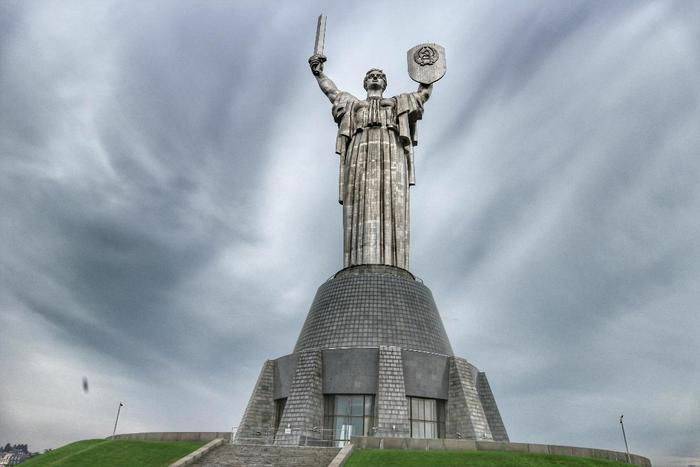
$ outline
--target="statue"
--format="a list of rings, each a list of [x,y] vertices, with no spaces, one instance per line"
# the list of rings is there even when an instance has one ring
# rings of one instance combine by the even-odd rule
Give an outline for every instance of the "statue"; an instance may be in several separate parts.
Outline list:
[[[310,68],[320,87],[332,104],[332,115],[338,126],[335,152],[340,156],[339,202],[343,207],[344,267],[366,264],[382,264],[408,269],[409,262],[410,214],[410,186],[415,185],[415,171],[412,147],[416,145],[416,122],[422,118],[424,104],[431,95],[433,83],[445,74],[444,49],[436,44],[421,44],[408,52],[409,73],[414,80],[421,81],[417,91],[388,98],[382,96],[387,86],[387,77],[381,69],[369,69],[364,79],[364,88],[367,93],[366,99],[359,99],[347,92],[339,90],[332,80],[324,74],[323,44],[325,37],[325,16],[319,18],[315,51],[309,59]]]

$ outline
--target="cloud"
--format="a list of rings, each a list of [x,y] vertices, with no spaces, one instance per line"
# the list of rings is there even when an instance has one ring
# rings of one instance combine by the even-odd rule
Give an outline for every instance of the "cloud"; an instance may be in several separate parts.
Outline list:
[[[369,67],[380,66],[388,73],[391,95],[414,88],[405,71],[405,50],[428,39],[446,46],[448,70],[427,104],[416,151],[418,184],[413,191],[412,269],[432,288],[456,352],[487,371],[512,439],[620,449],[617,416],[624,411],[635,451],[655,456],[698,456],[697,338],[698,222],[698,55],[700,9],[688,3],[620,2],[609,5],[542,1],[528,4],[453,2],[426,9],[421,2],[324,5],[150,3],[146,5],[3,2],[0,11],[0,192],[4,204],[0,227],[0,306],[11,337],[0,341],[5,366],[0,411],[0,437],[41,449],[81,438],[108,435],[117,401],[127,400],[122,430],[227,430],[238,421],[263,361],[291,352],[316,288],[341,266],[341,227],[330,107],[308,72],[315,18],[321,9],[328,15],[326,70],[341,88],[361,96],[361,78]],[[80,391],[82,376],[90,378],[90,394]]]

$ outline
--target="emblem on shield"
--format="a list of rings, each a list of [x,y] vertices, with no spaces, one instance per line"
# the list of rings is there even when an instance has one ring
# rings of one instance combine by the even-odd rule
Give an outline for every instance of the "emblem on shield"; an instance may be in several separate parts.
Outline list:
[[[424,84],[431,84],[437,81],[443,77],[446,71],[445,51],[443,47],[434,43],[420,44],[412,48],[407,52],[409,76],[415,81]]]
[[[415,52],[413,57],[415,62],[422,66],[431,65],[435,63],[439,57],[438,52],[432,47],[427,45],[421,47],[417,50]]]

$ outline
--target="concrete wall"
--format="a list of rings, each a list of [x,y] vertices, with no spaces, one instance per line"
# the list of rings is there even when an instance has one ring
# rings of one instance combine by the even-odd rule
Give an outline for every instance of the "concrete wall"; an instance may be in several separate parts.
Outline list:
[[[231,437],[231,432],[146,432],[140,433],[118,434],[112,438],[110,435],[109,439],[130,440],[166,441],[202,441],[207,442],[219,438],[230,441]]]
[[[560,455],[565,455],[577,457],[586,457],[598,459],[603,459],[621,462],[626,462],[626,454],[622,452],[589,448],[553,445],[548,445],[525,443],[518,443],[449,439],[422,439],[398,438],[352,437],[351,442],[356,449],[388,449],[454,451],[502,451]],[[651,467],[651,463],[648,458],[631,453],[630,458],[632,464],[645,467]]]

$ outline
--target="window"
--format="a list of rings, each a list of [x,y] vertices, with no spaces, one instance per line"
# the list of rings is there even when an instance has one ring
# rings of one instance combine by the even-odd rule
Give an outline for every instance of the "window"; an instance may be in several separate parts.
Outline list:
[[[368,436],[372,433],[372,429],[374,421],[374,395],[326,395],[324,403],[324,439],[332,440],[339,446],[343,446],[345,441],[349,440],[351,436]]]
[[[409,403],[409,414],[411,429],[411,438],[443,438],[445,430],[445,405],[443,400],[408,397]]]

